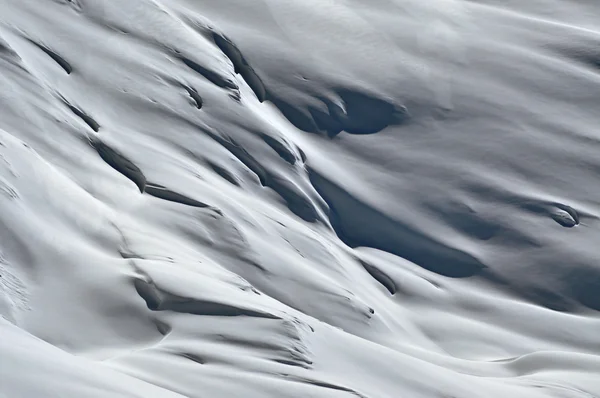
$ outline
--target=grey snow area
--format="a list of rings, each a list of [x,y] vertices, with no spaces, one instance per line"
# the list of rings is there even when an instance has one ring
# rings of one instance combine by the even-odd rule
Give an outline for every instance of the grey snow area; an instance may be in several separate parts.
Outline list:
[[[537,398],[600,398],[600,3],[594,0],[122,0],[0,0],[0,398],[186,397]]]

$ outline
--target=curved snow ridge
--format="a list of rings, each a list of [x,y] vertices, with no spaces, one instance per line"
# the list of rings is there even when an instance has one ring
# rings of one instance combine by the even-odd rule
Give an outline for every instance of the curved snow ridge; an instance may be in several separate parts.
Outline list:
[[[435,1],[202,1],[0,0],[0,337],[0,394],[15,397],[174,396],[346,397],[599,396],[600,269],[597,263],[598,189],[598,34],[588,16],[600,12],[599,6],[558,0],[549,5]]]

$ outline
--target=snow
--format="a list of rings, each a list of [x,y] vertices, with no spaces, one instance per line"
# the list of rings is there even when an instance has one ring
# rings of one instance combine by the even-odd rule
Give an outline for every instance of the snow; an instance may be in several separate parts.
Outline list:
[[[600,6],[593,1],[325,0],[170,0],[0,0],[0,397],[400,397],[600,397],[600,271],[597,241],[599,224],[600,74]]]

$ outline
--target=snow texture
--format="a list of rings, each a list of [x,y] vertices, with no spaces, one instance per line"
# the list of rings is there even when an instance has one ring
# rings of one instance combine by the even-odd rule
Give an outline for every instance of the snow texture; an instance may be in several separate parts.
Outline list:
[[[62,397],[262,397],[462,398],[551,397],[587,398],[600,397],[600,111],[600,2],[589,0],[261,0],[0,0],[0,398]]]

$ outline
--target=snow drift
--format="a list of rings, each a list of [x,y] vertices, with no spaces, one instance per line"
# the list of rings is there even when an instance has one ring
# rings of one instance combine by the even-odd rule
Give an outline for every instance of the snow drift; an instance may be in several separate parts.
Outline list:
[[[600,267],[598,263],[600,80],[600,6],[591,1],[507,1],[411,0],[209,1],[195,0],[0,0],[0,396],[13,397],[490,397],[592,397],[600,395]]]

